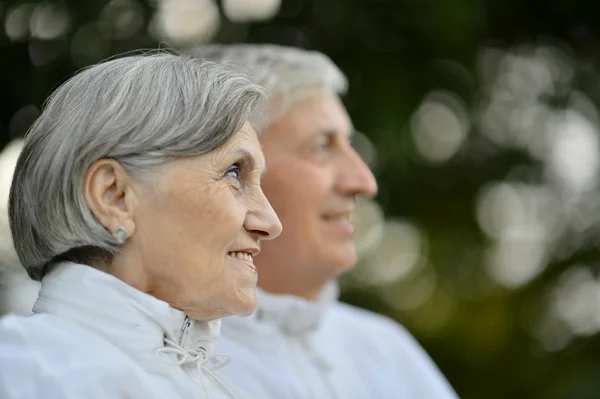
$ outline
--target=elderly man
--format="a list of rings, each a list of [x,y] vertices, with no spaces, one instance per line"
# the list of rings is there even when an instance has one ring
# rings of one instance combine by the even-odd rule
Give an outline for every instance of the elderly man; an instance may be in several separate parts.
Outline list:
[[[457,396],[425,352],[404,328],[387,318],[338,302],[338,288],[335,279],[356,264],[356,252],[353,240],[354,227],[348,218],[354,209],[356,196],[375,196],[378,187],[373,175],[351,145],[352,123],[339,98],[346,91],[346,78],[329,58],[320,53],[270,45],[210,45],[189,49],[187,53],[197,57],[234,63],[247,69],[265,85],[270,101],[260,138],[267,164],[267,171],[262,181],[264,191],[283,224],[283,234],[273,242],[265,242],[256,263],[259,275],[259,301],[257,311],[249,318],[229,318],[224,321],[220,350],[232,354],[232,361],[222,372],[257,398],[345,398],[367,399],[387,398],[443,399]]]

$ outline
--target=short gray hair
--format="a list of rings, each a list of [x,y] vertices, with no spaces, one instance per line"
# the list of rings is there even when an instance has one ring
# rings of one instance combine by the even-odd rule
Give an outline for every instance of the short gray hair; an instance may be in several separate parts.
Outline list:
[[[277,116],[281,116],[294,102],[302,98],[302,91],[312,87],[316,87],[324,91],[340,95],[345,94],[348,86],[346,77],[330,58],[319,52],[268,44],[245,44],[227,45],[211,44],[194,47],[184,50],[186,54],[197,58],[231,63],[244,68],[265,87],[267,95],[270,99],[277,95],[283,100],[282,108]],[[263,122],[267,125],[276,121],[271,120]]]
[[[61,85],[49,98],[41,115],[28,131],[15,170],[9,196],[9,220],[17,255],[31,278],[40,281],[53,261],[75,249],[91,249],[111,256],[120,250],[118,242],[96,219],[88,207],[83,194],[83,182],[86,171],[92,163],[101,158],[114,158],[135,178],[175,158],[199,155],[218,148],[237,132],[263,98],[263,88],[246,74],[227,65],[164,52],[149,54],[139,54],[110,60],[85,69]]]

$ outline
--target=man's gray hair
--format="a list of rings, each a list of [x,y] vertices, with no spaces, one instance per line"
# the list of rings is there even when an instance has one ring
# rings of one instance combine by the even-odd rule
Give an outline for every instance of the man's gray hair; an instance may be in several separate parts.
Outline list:
[[[303,98],[304,90],[316,87],[326,92],[340,95],[345,94],[347,87],[347,80],[345,76],[329,57],[319,52],[268,44],[245,44],[227,45],[212,44],[193,47],[183,51],[193,57],[210,60],[227,62],[243,67],[251,73],[254,78],[259,80],[266,89],[267,95],[271,100],[276,96],[281,103],[277,115],[269,115],[272,119],[263,123],[267,124],[275,122],[276,117],[281,116],[294,102]]]
[[[246,74],[227,65],[164,52],[141,54],[110,60],[85,69],[61,85],[49,98],[41,115],[27,133],[16,167],[10,191],[9,220],[17,255],[31,278],[41,280],[50,264],[73,251],[82,250],[111,257],[119,250],[119,243],[94,217],[84,198],[83,185],[85,173],[91,164],[101,158],[115,158],[133,177],[140,178],[153,168],[178,157],[196,156],[218,148],[237,132],[263,98],[264,89]]]

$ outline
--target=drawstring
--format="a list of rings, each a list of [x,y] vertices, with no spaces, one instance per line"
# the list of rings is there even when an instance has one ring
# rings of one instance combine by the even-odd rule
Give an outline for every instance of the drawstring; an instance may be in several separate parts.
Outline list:
[[[198,347],[194,349],[186,350],[174,341],[165,337],[164,342],[165,346],[155,350],[155,356],[164,363],[174,365],[195,364],[201,380],[201,384],[207,397],[211,396],[208,391],[207,384],[205,378],[207,376],[223,389],[232,399],[236,399],[235,394],[230,390],[225,382],[214,372],[227,364],[230,360],[230,356],[223,353],[209,353],[202,347]],[[172,360],[159,354],[175,354],[177,360]],[[205,365],[210,361],[214,366],[209,368]],[[224,358],[224,361],[220,361],[219,357]],[[193,379],[195,383],[199,383]]]

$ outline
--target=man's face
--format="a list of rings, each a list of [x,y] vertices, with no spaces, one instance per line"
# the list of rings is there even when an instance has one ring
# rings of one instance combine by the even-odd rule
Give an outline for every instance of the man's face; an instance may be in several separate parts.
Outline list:
[[[262,253],[256,259],[259,277],[259,286],[270,292],[291,294],[313,299],[327,281],[352,267],[356,261],[356,252],[353,240],[354,228],[348,218],[354,209],[356,195],[371,196],[376,195],[377,185],[373,175],[352,147],[350,141],[352,129],[351,122],[339,98],[335,95],[315,91],[309,96],[293,105],[285,115],[261,134],[260,138],[266,160],[267,170],[262,182],[265,193],[282,222],[283,232],[277,240],[264,243]]]

